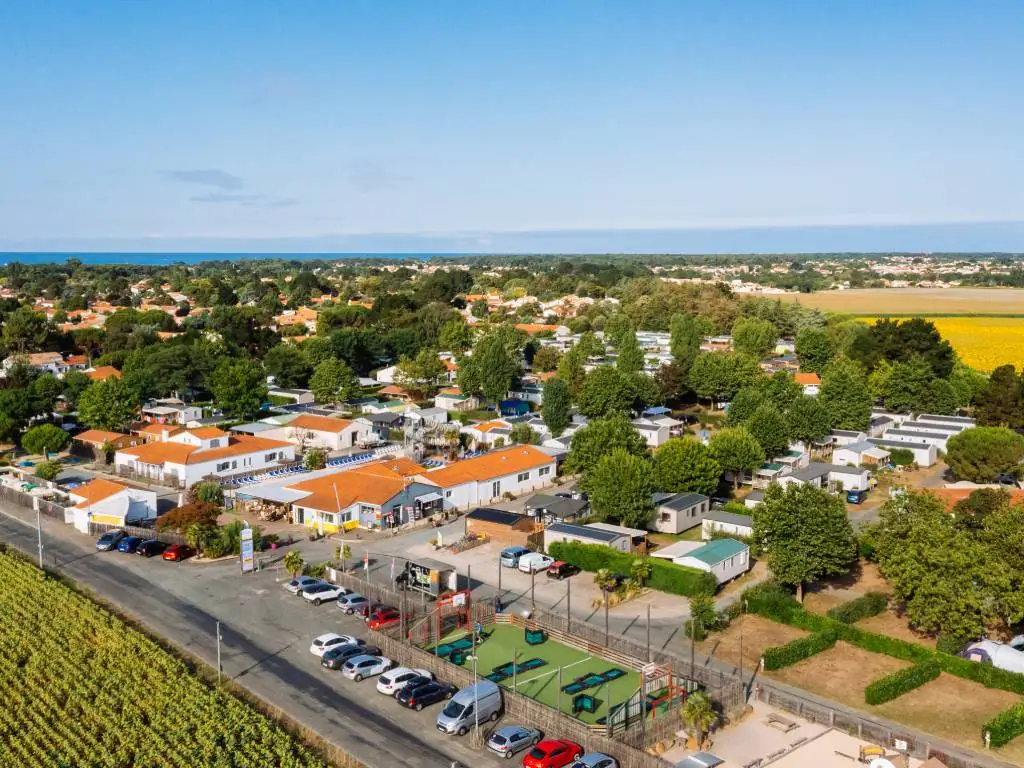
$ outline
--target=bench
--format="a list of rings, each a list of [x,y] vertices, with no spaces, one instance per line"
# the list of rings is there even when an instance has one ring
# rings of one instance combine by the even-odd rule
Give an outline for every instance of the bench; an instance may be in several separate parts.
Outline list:
[[[783,732],[786,733],[799,727],[797,723],[789,719],[771,712],[766,719],[766,724]]]

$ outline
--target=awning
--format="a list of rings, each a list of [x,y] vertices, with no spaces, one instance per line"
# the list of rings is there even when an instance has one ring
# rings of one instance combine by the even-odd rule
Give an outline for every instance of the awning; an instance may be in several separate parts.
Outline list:
[[[416,498],[415,501],[422,503],[426,503],[439,500],[442,498],[441,494],[436,492],[432,492]]]

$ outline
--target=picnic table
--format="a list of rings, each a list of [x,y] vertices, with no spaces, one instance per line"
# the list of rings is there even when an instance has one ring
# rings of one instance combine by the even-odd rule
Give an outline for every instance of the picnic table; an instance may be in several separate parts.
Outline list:
[[[785,733],[797,728],[798,724],[791,720],[775,713],[770,713],[767,717],[765,722],[769,726],[778,729]]]

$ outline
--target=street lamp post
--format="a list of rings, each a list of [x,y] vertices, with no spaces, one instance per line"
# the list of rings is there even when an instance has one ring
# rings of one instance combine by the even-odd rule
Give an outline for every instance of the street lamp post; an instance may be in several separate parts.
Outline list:
[[[217,681],[219,686],[221,680],[222,667],[221,658],[221,624],[219,620],[216,623],[217,659]]]

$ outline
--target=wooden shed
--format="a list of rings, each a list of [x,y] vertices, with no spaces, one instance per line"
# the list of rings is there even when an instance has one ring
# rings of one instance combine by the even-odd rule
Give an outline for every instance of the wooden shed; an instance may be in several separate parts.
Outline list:
[[[487,536],[489,540],[504,546],[528,546],[527,540],[535,531],[537,527],[533,519],[528,516],[490,508],[478,507],[465,516],[465,531],[467,536],[473,534]]]

